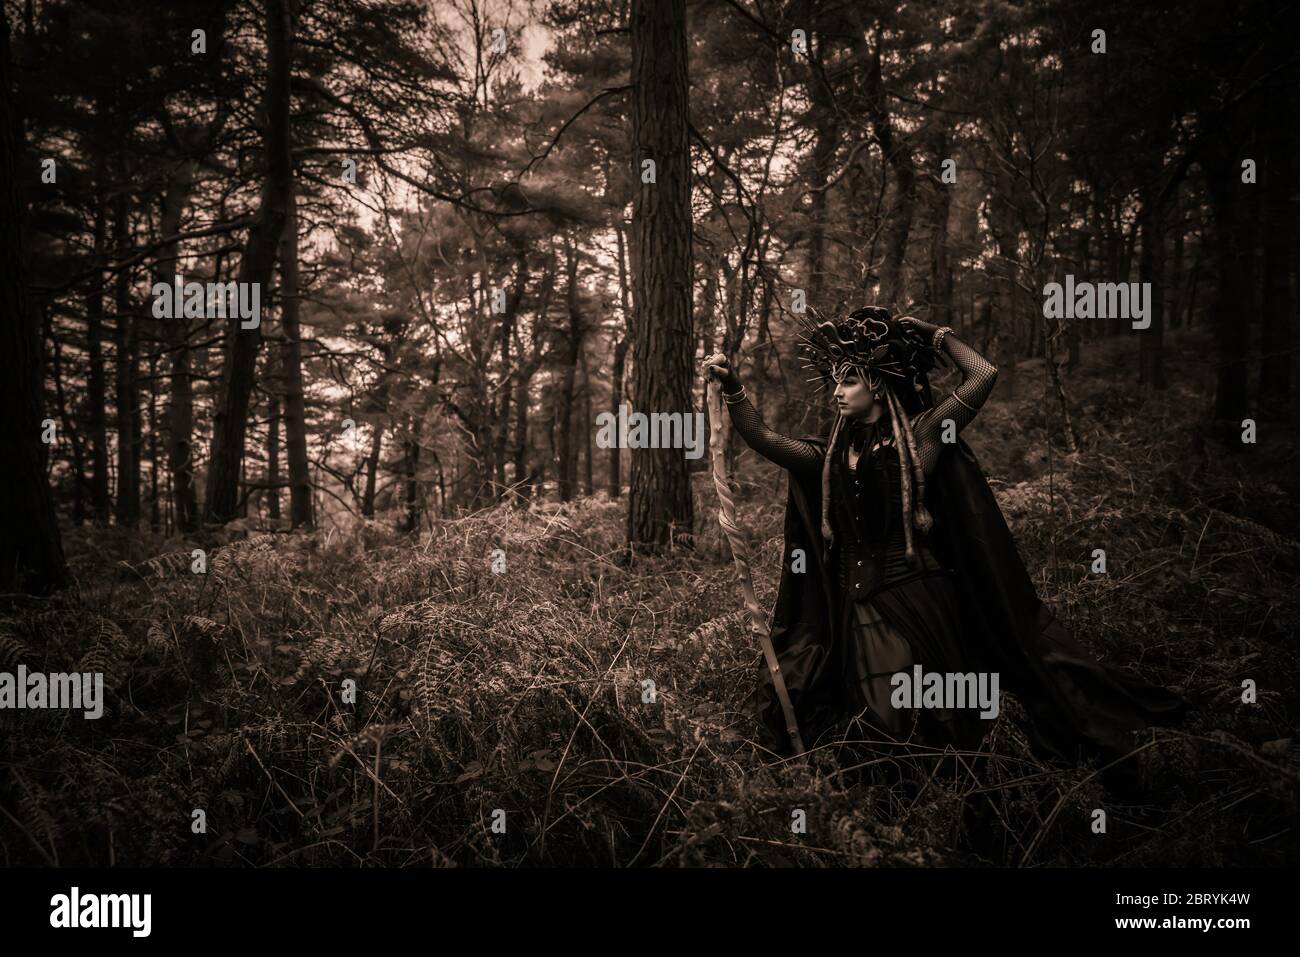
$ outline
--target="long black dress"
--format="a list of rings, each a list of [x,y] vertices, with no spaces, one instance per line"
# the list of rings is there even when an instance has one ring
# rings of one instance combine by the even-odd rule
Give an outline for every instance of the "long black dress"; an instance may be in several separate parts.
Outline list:
[[[906,560],[898,450],[879,422],[845,430],[834,454],[830,486],[832,494],[833,560],[838,567],[839,631],[849,639],[845,649],[848,699],[868,723],[896,740],[911,740],[916,733],[926,744],[976,748],[987,729],[976,711],[965,709],[900,709],[891,704],[893,675],[920,665],[924,672],[965,673],[972,671],[963,652],[962,618],[952,572],[918,535],[913,565]],[[849,464],[850,444],[862,452],[854,467]]]
[[[844,539],[828,552],[821,533],[821,471],[811,464],[825,453],[826,440],[811,435],[794,440],[769,431],[747,399],[731,406],[731,417],[750,445],[775,461],[790,463],[783,566],[770,634],[807,748],[841,727],[845,716],[861,712],[878,727],[899,729],[900,716],[881,698],[877,680],[907,656],[931,670],[999,672],[1000,688],[1018,696],[1030,718],[1029,741],[1036,754],[1074,761],[1087,757],[1110,759],[1132,751],[1134,730],[1181,722],[1187,704],[1178,694],[1099,661],[1070,635],[1038,596],[975,455],[961,438],[945,446],[927,479],[925,501],[935,524],[916,544],[925,568],[903,572],[899,565],[897,455],[889,445],[849,471],[844,453],[831,475],[832,514],[843,528]],[[761,668],[753,705],[775,749],[792,751],[769,672]],[[938,714],[922,715],[922,734],[949,741],[969,747],[982,733],[968,710],[945,725]],[[845,547],[853,534],[843,508],[853,481],[874,507],[861,510],[858,540],[877,553],[875,563]],[[849,598],[849,591],[866,595],[866,602]],[[806,557],[806,567],[792,560],[798,553]]]

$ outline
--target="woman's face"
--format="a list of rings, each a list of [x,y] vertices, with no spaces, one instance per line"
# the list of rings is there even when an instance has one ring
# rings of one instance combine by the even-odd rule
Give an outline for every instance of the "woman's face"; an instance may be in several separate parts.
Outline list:
[[[838,383],[833,393],[840,413],[845,417],[856,418],[869,415],[876,403],[873,393],[862,376],[854,370],[849,370]]]

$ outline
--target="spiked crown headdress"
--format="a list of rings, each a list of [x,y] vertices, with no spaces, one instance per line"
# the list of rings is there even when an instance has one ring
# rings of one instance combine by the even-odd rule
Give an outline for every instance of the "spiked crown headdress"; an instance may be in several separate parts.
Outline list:
[[[924,338],[893,318],[887,309],[877,306],[865,306],[836,321],[827,320],[810,308],[807,314],[798,316],[800,344],[798,348],[804,367],[814,372],[813,379],[819,381],[818,388],[841,381],[846,373],[854,369],[874,383],[887,382],[903,398],[909,391],[924,392],[927,383],[926,374],[936,366],[936,354]]]

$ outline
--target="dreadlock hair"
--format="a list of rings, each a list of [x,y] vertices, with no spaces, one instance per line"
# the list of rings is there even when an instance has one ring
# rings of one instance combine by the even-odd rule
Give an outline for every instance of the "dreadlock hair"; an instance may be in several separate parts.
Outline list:
[[[869,390],[881,389],[891,423],[899,459],[901,499],[906,559],[910,565],[916,565],[913,526],[925,536],[933,528],[933,518],[924,503],[925,491],[925,478],[912,425],[912,418],[905,409],[904,401],[884,378],[868,372],[862,377]],[[828,550],[833,542],[833,531],[830,521],[830,474],[838,438],[843,430],[844,416],[838,412],[825,450],[822,474],[822,532]],[[914,384],[919,406],[928,398],[928,381],[919,381]]]
[[[924,504],[924,473],[919,457],[911,423],[892,389],[887,389],[886,394],[889,402],[900,466],[900,482],[902,494],[902,508],[906,547],[906,558],[909,564],[915,564],[915,555],[913,543],[913,524],[924,535],[933,527],[933,519]],[[912,484],[914,480],[916,484],[916,507],[913,511]]]
[[[835,445],[842,428],[844,417],[841,413],[837,411],[836,417],[825,451],[822,473],[821,488],[822,493],[821,498],[822,533],[826,548],[830,548],[833,542],[833,531],[830,522],[830,503],[829,484],[832,458]]]

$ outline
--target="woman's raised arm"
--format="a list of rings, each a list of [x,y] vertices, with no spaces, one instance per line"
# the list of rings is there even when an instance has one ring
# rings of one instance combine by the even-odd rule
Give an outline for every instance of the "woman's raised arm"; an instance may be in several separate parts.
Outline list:
[[[952,393],[938,402],[913,423],[922,466],[928,472],[937,461],[942,448],[940,437],[946,420],[951,420],[957,432],[972,422],[989,396],[997,379],[998,370],[979,353],[948,330],[942,338],[942,346],[962,374],[962,380]],[[908,322],[927,335],[932,335],[939,327],[910,318]]]
[[[743,385],[722,354],[715,354],[704,361],[710,375],[719,380],[722,386],[723,398],[735,427],[751,448],[776,464],[791,471],[819,474],[823,463],[821,451],[811,443],[783,435],[767,427],[761,416],[746,396]]]
[[[939,422],[946,418],[952,419],[959,430],[972,421],[990,394],[997,378],[998,370],[979,353],[950,332],[943,337],[942,346],[962,373],[962,381],[949,396],[937,403],[930,417]]]

